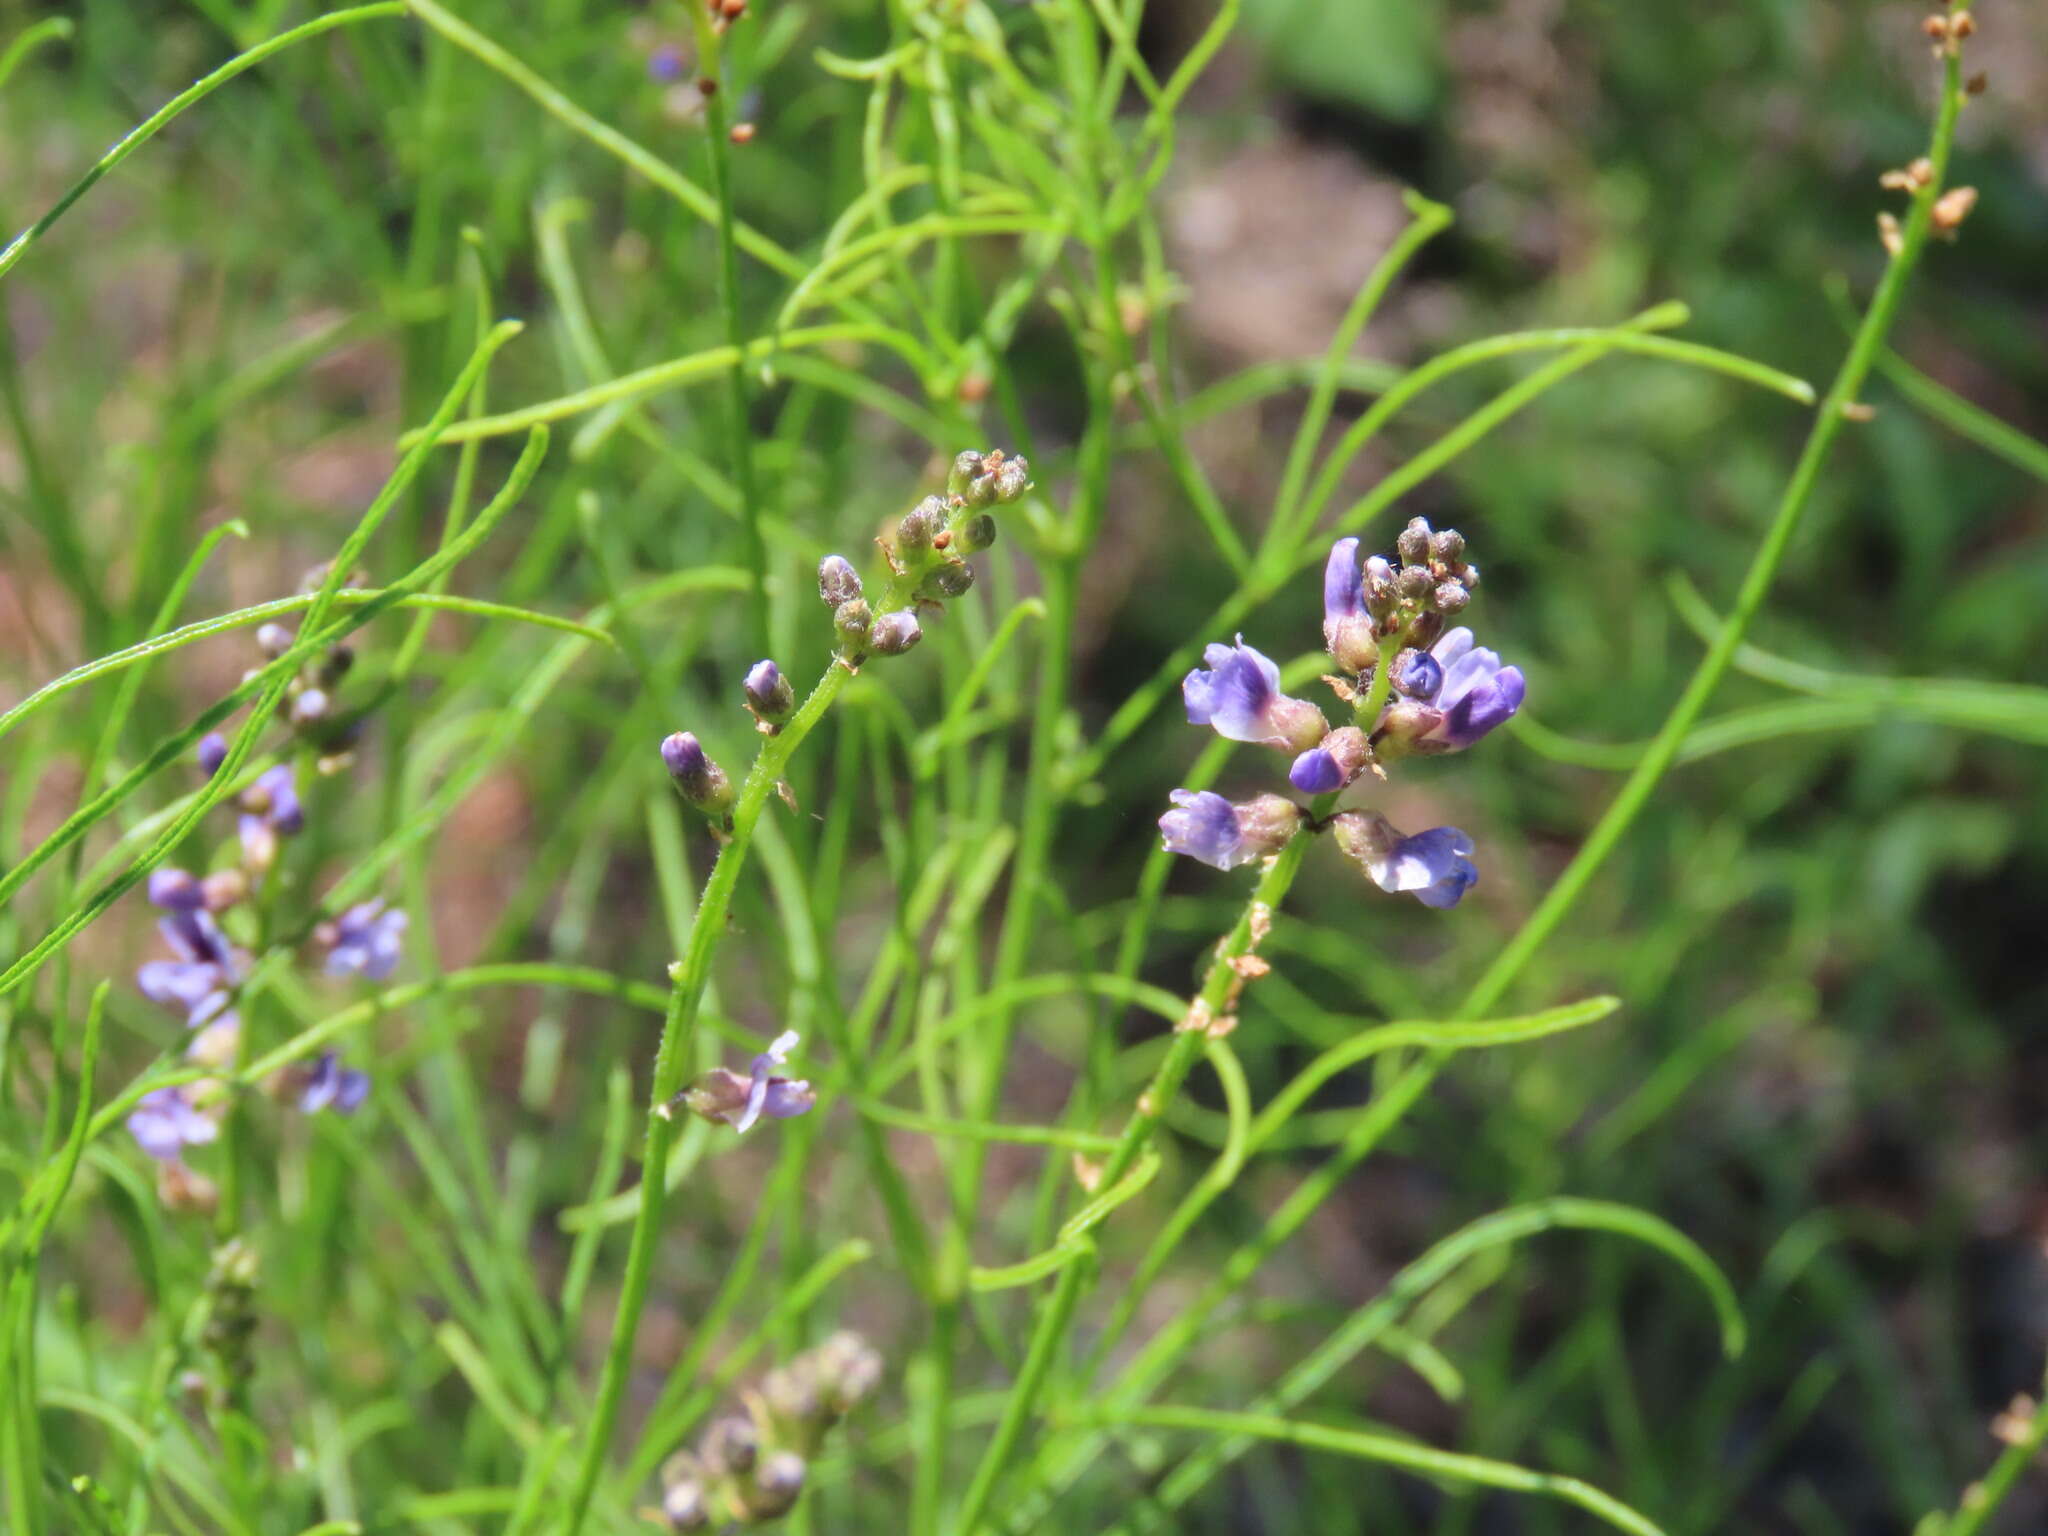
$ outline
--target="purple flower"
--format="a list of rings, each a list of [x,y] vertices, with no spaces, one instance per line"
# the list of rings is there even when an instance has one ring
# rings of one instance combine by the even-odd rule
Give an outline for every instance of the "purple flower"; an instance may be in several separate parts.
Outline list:
[[[218,1135],[217,1123],[191,1104],[183,1087],[165,1087],[144,1095],[126,1121],[128,1128],[144,1152],[153,1159],[165,1162],[180,1161],[185,1146],[211,1143]]]
[[[672,83],[682,78],[687,66],[682,50],[671,44],[663,44],[655,49],[648,59],[648,68],[651,79],[659,83]]]
[[[1297,832],[1302,818],[1300,808],[1282,797],[1265,794],[1243,804],[1233,804],[1214,792],[1177,789],[1169,796],[1175,808],[1161,816],[1158,823],[1166,851],[1187,856],[1221,870],[1228,870],[1277,851]]]
[[[1403,651],[1396,659],[1390,681],[1393,689],[1408,697],[1425,701],[1434,700],[1441,690],[1445,676],[1443,666],[1432,653],[1410,649]]]
[[[809,1081],[791,1079],[777,1072],[801,1038],[791,1030],[778,1036],[765,1051],[752,1059],[749,1076],[743,1077],[727,1068],[713,1068],[662,1110],[665,1116],[680,1102],[705,1119],[732,1125],[737,1133],[744,1133],[761,1118],[786,1119],[808,1112],[817,1099]]]
[[[296,836],[304,827],[304,811],[296,790],[293,772],[289,764],[279,764],[264,772],[240,797],[241,814],[238,828],[245,864],[256,870],[266,870],[275,860],[278,836]]]
[[[746,674],[743,689],[748,707],[765,727],[776,725],[788,719],[795,709],[794,690],[773,659],[765,659],[756,663]]]
[[[1519,668],[1502,665],[1497,654],[1489,649],[1475,647],[1473,633],[1463,626],[1445,633],[1428,653],[1444,671],[1433,702],[1443,719],[1421,737],[1421,744],[1443,750],[1459,750],[1469,746],[1514,715],[1525,697],[1525,681]]]
[[[676,732],[665,738],[659,747],[663,762],[678,792],[691,804],[708,815],[720,816],[732,806],[734,795],[730,781],[722,769],[707,755],[697,737],[691,732]]]
[[[210,778],[225,760],[228,753],[228,744],[223,734],[216,731],[204,735],[197,745],[196,754],[198,764],[203,773]]]
[[[1298,791],[1313,795],[1331,793],[1342,788],[1346,782],[1343,770],[1331,753],[1321,746],[1310,749],[1296,757],[1289,771],[1289,781]]]
[[[1375,813],[1347,813],[1334,819],[1333,828],[1340,850],[1359,861],[1375,884],[1389,893],[1410,893],[1425,905],[1435,908],[1454,907],[1479,877],[1471,856],[1475,845],[1461,829],[1441,826],[1407,837]]]
[[[1279,690],[1280,677],[1277,665],[1258,651],[1242,643],[1241,635],[1234,646],[1211,644],[1204,652],[1205,667],[1191,671],[1182,681],[1189,723],[1212,726],[1224,738],[1298,752],[1317,744],[1328,731],[1327,722],[1312,704],[1285,696]]]
[[[201,882],[185,870],[164,866],[151,872],[146,887],[147,899],[152,906],[171,911],[190,911],[205,905]]]
[[[1372,750],[1364,731],[1348,725],[1330,732],[1321,743],[1296,757],[1289,771],[1290,782],[1303,793],[1321,795],[1340,790],[1357,778],[1372,759]]]
[[[1193,792],[1178,788],[1169,795],[1174,808],[1161,816],[1158,823],[1166,850],[1226,871],[1250,860],[1254,855],[1245,848],[1234,805],[1222,796],[1209,791]]]
[[[336,1053],[330,1051],[322,1054],[310,1072],[298,1100],[301,1112],[314,1113],[330,1108],[344,1114],[352,1114],[366,1099],[370,1084],[367,1074],[361,1071],[342,1067]]]
[[[211,914],[201,904],[201,884],[180,870],[158,870],[152,874],[149,891],[151,902],[167,910],[158,930],[178,959],[149,961],[137,971],[137,986],[148,999],[183,1013],[190,1028],[214,1022],[232,1022],[235,1016],[228,1009],[231,992],[245,969],[247,957],[228,941]]]
[[[388,908],[380,897],[346,909],[333,923],[331,933],[323,935],[330,947],[324,967],[328,975],[336,977],[358,976],[371,981],[385,980],[392,974],[402,954],[402,939],[410,919],[402,909]]]

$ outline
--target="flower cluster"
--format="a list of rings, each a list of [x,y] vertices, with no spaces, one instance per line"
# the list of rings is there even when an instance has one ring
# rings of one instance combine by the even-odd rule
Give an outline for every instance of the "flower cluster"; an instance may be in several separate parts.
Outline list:
[[[678,1533],[775,1521],[792,1510],[804,1486],[809,1461],[816,1456],[828,1432],[879,1385],[883,1363],[879,1354],[856,1333],[841,1332],[769,1375],[757,1391],[745,1394],[745,1412],[714,1420],[693,1450],[678,1452],[662,1467],[662,1504],[646,1514]]]
[[[185,1058],[213,1073],[227,1074],[240,1055],[242,1021],[236,1002],[253,963],[246,942],[270,930],[278,889],[276,871],[284,841],[302,834],[308,821],[294,765],[286,760],[259,773],[235,798],[236,834],[216,855],[217,868],[202,876],[171,866],[152,871],[146,886],[147,901],[162,914],[157,928],[172,957],[144,962],[135,978],[142,995],[180,1015],[189,1031]],[[186,1151],[215,1141],[228,1098],[225,1077],[211,1076],[151,1091],[140,1099],[126,1122],[140,1149],[158,1164],[159,1194],[175,1209],[207,1209],[218,1197],[212,1183],[186,1165]],[[312,930],[328,975],[383,980],[397,965],[407,914],[373,899]],[[329,691],[350,667],[346,648],[335,647],[314,671],[294,679],[290,720],[296,743],[315,755],[318,772],[333,773],[345,766],[361,719],[340,724],[332,718]],[[329,1052],[311,1066],[289,1070],[275,1085],[305,1112],[353,1112],[366,1098],[370,1080]],[[198,768],[210,778],[229,754],[225,738],[212,732],[197,745]],[[257,644],[273,660],[290,649],[293,637],[279,625],[259,629]]]
[[[747,1077],[724,1067],[713,1067],[660,1111],[666,1118],[678,1105],[712,1122],[726,1124],[742,1135],[761,1118],[787,1119],[806,1113],[815,1105],[816,1095],[809,1081],[782,1076],[779,1071],[801,1039],[795,1031],[785,1031],[752,1060]]]
[[[1337,673],[1324,678],[1353,718],[1334,729],[1315,704],[1282,693],[1279,666],[1238,637],[1233,645],[1212,644],[1182,683],[1188,719],[1231,740],[1265,746],[1290,755],[1289,783],[1303,795],[1334,798],[1369,771],[1383,779],[1386,766],[1405,756],[1447,753],[1470,747],[1517,712],[1526,691],[1522,673],[1476,642],[1469,628],[1444,625],[1468,606],[1480,573],[1465,557],[1465,538],[1455,530],[1434,531],[1418,517],[1398,537],[1395,561],[1374,555],[1360,564],[1358,539],[1342,538],[1332,546],[1325,568],[1323,634]],[[1453,907],[1477,878],[1471,840],[1457,828],[1443,827],[1406,837],[1375,813],[1345,812],[1323,821],[1284,796],[1266,794],[1236,805],[1218,794],[1180,789],[1159,824],[1166,848],[1225,870],[1275,853],[1302,829],[1334,829],[1338,845],[1385,891],[1410,893],[1428,906]]]
[[[1027,461],[998,450],[959,453],[949,471],[946,493],[927,496],[895,524],[893,540],[881,539],[888,567],[887,578],[873,603],[858,571],[846,557],[829,553],[818,566],[818,593],[831,614],[836,665],[855,672],[868,657],[901,655],[923,639],[922,619],[942,610],[945,599],[963,596],[973,585],[975,573],[964,557],[992,546],[998,533],[991,508],[1018,500],[1031,487]],[[665,768],[681,797],[724,831],[736,796],[734,784],[692,731],[678,731],[659,746]],[[746,673],[742,698],[760,733],[775,736],[797,711],[794,688],[773,659],[762,659]]]

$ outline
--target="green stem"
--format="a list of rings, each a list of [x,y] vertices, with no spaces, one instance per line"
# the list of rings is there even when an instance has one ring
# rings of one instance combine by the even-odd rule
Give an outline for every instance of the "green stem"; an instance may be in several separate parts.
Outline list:
[[[709,179],[716,208],[718,293],[727,345],[742,354],[726,372],[725,404],[735,487],[738,495],[746,566],[752,578],[748,604],[749,631],[754,650],[765,655],[769,648],[766,562],[743,358],[747,335],[740,305],[737,254],[737,228],[731,176],[728,93],[721,75],[723,33],[707,5],[689,6],[694,21],[705,112],[705,128]]]
[[[1933,1527],[1933,1536],[1977,1536],[2048,1442],[2048,1400],[2036,1406],[2024,1430],[2008,1444],[1983,1480],[1967,1489],[1956,1512]],[[2048,1395],[2048,1382],[2044,1382],[2044,1395]]]
[[[647,1300],[666,1195],[665,1167],[677,1126],[663,1111],[680,1089],[691,1057],[690,1047],[715,953],[727,927],[727,914],[757,826],[792,755],[828,710],[852,674],[836,659],[782,731],[766,740],[737,798],[730,837],[720,850],[700,900],[684,957],[677,965],[655,1064],[640,1186],[641,1193],[612,1333],[564,1528],[565,1536],[576,1536],[588,1512],[623,1402],[639,1321]]]
[[[265,58],[296,43],[333,29],[359,22],[402,15],[406,8],[402,0],[382,0],[318,17],[247,50],[193,84],[114,144],[47,212],[0,251],[0,277],[5,275],[70,207],[74,205],[91,187],[183,111]]]
[[[1313,836],[1298,833],[1272,860],[1235,925],[1217,949],[1189,1018],[1180,1027],[1096,1178],[1096,1188],[1113,1188],[1142,1155],[1192,1068],[1209,1043],[1208,1025],[1228,1014],[1235,991],[1245,985],[1235,963],[1253,952],[1291,885]],[[1093,1271],[1093,1265],[1079,1262],[1066,1265],[1039,1319],[1025,1361],[968,1490],[956,1531],[971,1536],[985,1513],[1033,1411],[1058,1348],[1070,1326],[1076,1306]],[[1317,799],[1311,814],[1326,815],[1336,796]]]

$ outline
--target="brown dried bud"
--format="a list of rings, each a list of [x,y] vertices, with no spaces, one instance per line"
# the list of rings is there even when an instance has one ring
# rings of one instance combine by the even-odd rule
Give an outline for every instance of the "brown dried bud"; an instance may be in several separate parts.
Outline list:
[[[1979,195],[1974,187],[1963,186],[1950,189],[1937,199],[1932,208],[1932,225],[1937,234],[1954,235],[1974,207]]]
[[[1881,244],[1889,256],[1896,257],[1901,254],[1903,247],[1903,236],[1898,219],[1890,212],[1880,212],[1877,217],[1877,222]]]
[[[729,132],[729,138],[734,144],[743,145],[752,141],[756,133],[756,126],[750,122],[741,122],[733,125]]]

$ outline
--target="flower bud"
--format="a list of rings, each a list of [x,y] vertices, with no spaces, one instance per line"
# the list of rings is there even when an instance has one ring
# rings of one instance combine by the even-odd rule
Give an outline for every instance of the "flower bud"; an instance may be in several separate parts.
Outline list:
[[[1030,484],[1027,460],[1020,457],[1007,458],[995,474],[995,500],[1001,503],[1011,503],[1020,499],[1028,489]]]
[[[997,526],[994,517],[984,512],[967,519],[956,533],[954,546],[961,554],[969,554],[990,548],[996,542]]]
[[[662,1516],[671,1530],[680,1533],[690,1533],[708,1529],[711,1519],[703,1487],[695,1478],[684,1476],[668,1484],[663,1493]]]
[[[1401,568],[1395,582],[1396,591],[1402,599],[1412,601],[1424,598],[1433,590],[1435,580],[1425,565],[1410,564]]]
[[[707,815],[721,815],[731,806],[734,796],[728,777],[707,755],[693,733],[679,732],[668,736],[661,744],[661,755],[672,780],[685,800]]]
[[[1415,751],[1434,752],[1444,750],[1427,740],[1444,722],[1444,714],[1431,704],[1416,700],[1403,699],[1390,704],[1383,712],[1372,734],[1372,744],[1383,762]]]
[[[788,1366],[771,1372],[762,1384],[762,1397],[775,1419],[791,1426],[803,1425],[817,1419],[824,1410],[814,1357],[800,1357]]]
[[[212,1216],[218,1209],[219,1189],[213,1181],[192,1170],[181,1160],[171,1159],[156,1163],[159,1204],[173,1212]]]
[[[269,658],[275,660],[291,648],[294,638],[292,632],[284,626],[273,622],[259,626],[255,638],[259,649]]]
[[[936,599],[955,598],[962,596],[973,587],[975,578],[972,567],[960,561],[948,561],[931,572],[920,586],[920,595]]]
[[[1340,790],[1352,782],[1372,759],[1373,754],[1365,733],[1354,725],[1331,731],[1319,745],[1301,753],[1290,767],[1289,778],[1294,787],[1306,794],[1328,794]]]
[[[749,1514],[756,1519],[771,1519],[787,1513],[796,1503],[803,1490],[807,1471],[805,1461],[792,1451],[774,1452],[762,1461],[755,1477],[751,1496],[746,1501]]]
[[[869,637],[869,644],[874,651],[883,655],[897,655],[909,650],[921,639],[921,629],[915,614],[909,610],[900,610],[882,615],[874,620]]]
[[[1438,561],[1448,566],[1454,566],[1459,563],[1465,548],[1465,537],[1455,529],[1446,529],[1434,533],[1429,540],[1430,553]]]
[[[881,1355],[856,1332],[842,1330],[832,1336],[814,1352],[815,1371],[819,1389],[826,1401],[836,1413],[843,1415],[872,1393],[882,1375],[883,1363]]]
[[[1325,625],[1327,649],[1338,667],[1354,676],[1366,672],[1378,661],[1379,652],[1374,623],[1367,614],[1345,615]]]
[[[901,556],[920,557],[930,550],[938,534],[944,530],[948,522],[949,510],[945,501],[938,496],[928,496],[903,517],[897,528],[897,551]]]
[[[743,685],[747,706],[760,722],[776,726],[786,720],[795,708],[794,690],[773,659],[765,659],[756,663],[746,675]]]
[[[203,904],[201,882],[188,872],[179,868],[164,867],[152,871],[148,878],[146,892],[149,904],[164,910],[192,912]]]
[[[292,701],[290,716],[292,723],[297,726],[311,725],[325,717],[330,707],[329,695],[320,688],[309,688],[301,691]]]
[[[841,556],[832,553],[821,560],[818,571],[820,599],[835,609],[861,596],[863,588],[860,578],[851,563]]]
[[[1281,695],[1274,698],[1267,711],[1266,720],[1278,739],[1271,743],[1283,750],[1304,751],[1319,744],[1329,732],[1329,724],[1319,709],[1310,702]]]
[[[1234,807],[1243,848],[1255,858],[1279,851],[1296,835],[1304,819],[1304,812],[1295,802],[1279,795],[1263,794]]]
[[[1410,644],[1418,648],[1426,649],[1432,646],[1444,631],[1444,618],[1442,613],[1426,609],[1413,619],[1406,630],[1406,638]]]
[[[733,1416],[716,1421],[707,1431],[700,1446],[700,1458],[706,1471],[713,1476],[748,1472],[754,1468],[760,1452],[759,1434],[751,1418]]]
[[[328,650],[318,670],[318,678],[322,685],[331,688],[339,684],[351,670],[356,659],[353,648],[345,644],[337,644]]]
[[[1367,610],[1375,619],[1384,620],[1390,616],[1396,600],[1395,567],[1383,557],[1373,555],[1364,562],[1362,582],[1363,599]]]
[[[1428,701],[1434,699],[1443,681],[1443,670],[1441,665],[1429,652],[1410,648],[1402,651],[1395,661],[1389,680],[1394,690],[1408,697]]]
[[[223,734],[217,731],[208,733],[197,743],[196,758],[201,771],[209,778],[217,771],[228,755],[228,744]]]
[[[1427,520],[1418,517],[1412,520],[1397,538],[1396,551],[1400,559],[1406,564],[1414,565],[1425,562],[1430,558],[1432,534]]]
[[[950,495],[964,497],[970,484],[981,475],[985,456],[976,450],[965,450],[956,456],[948,475],[947,490]]]
[[[833,625],[843,651],[858,652],[865,648],[873,625],[873,617],[868,604],[862,598],[856,597],[839,605],[833,614]]]
[[[1468,606],[1471,599],[1469,589],[1459,580],[1450,580],[1437,585],[1431,597],[1431,603],[1436,612],[1445,615],[1454,615],[1461,612]]]

